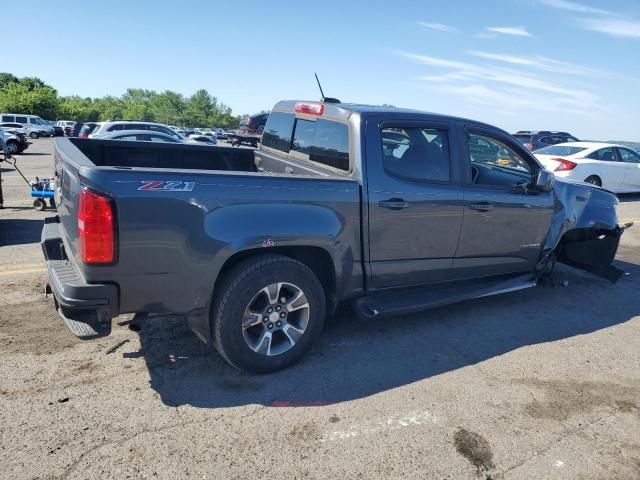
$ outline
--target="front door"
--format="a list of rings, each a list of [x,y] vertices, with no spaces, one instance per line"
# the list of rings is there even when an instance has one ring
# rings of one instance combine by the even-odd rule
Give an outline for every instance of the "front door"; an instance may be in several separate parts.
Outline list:
[[[508,136],[498,131],[479,129],[466,129],[463,134],[465,150],[463,156],[467,163],[469,176],[464,186],[464,219],[456,256],[452,268],[452,278],[459,279],[505,274],[532,270],[539,259],[542,245],[549,228],[553,211],[553,197],[551,192],[542,192],[531,187],[533,180],[540,168],[530,154]]]
[[[635,192],[640,191],[640,155],[632,150],[625,148],[617,148],[620,161],[623,163],[625,171],[625,175],[622,183],[621,190],[628,192],[635,191]]]
[[[379,123],[370,119],[367,123],[367,177],[369,220],[369,262],[372,288],[380,289],[407,286],[448,280],[462,222],[462,192],[456,182],[456,169],[452,161],[455,144],[452,139],[450,125],[445,123],[428,123],[410,120]]]

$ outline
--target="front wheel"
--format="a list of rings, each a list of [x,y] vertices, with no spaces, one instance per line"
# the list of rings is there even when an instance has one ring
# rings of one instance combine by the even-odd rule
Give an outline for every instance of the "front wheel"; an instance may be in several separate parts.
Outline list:
[[[216,349],[231,365],[245,372],[261,374],[273,372],[286,368],[297,362],[309,351],[313,342],[321,333],[325,318],[325,298],[323,289],[318,279],[310,269],[301,263],[288,257],[279,255],[264,255],[243,261],[226,273],[217,288],[211,312],[211,318]]]
[[[16,154],[20,153],[20,148],[18,143],[14,141],[10,141],[6,143],[6,144],[8,152],[12,155],[16,155]]]
[[[46,206],[46,204],[44,200],[40,198],[38,198],[33,201],[33,208],[38,211],[42,211],[45,210]]]

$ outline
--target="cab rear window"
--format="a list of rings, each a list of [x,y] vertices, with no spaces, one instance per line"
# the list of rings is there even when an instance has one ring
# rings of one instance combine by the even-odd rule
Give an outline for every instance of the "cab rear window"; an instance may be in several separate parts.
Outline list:
[[[269,116],[263,132],[262,140],[261,141],[263,146],[271,148],[288,153],[290,149],[293,127],[295,120],[295,118],[293,114],[279,112],[272,112]]]
[[[318,119],[314,121],[301,119],[297,119],[296,122],[291,150],[307,156],[309,160],[345,171],[349,171],[349,138],[347,125],[332,121],[322,119]]]

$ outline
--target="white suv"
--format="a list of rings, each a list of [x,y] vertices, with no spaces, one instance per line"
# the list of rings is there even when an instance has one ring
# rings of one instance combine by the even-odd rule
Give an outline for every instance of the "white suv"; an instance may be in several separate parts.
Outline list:
[[[34,115],[15,114],[7,113],[2,113],[0,116],[0,122],[7,123],[16,123],[21,125],[25,128],[32,139],[36,139],[40,136],[54,136],[54,128],[38,116]]]

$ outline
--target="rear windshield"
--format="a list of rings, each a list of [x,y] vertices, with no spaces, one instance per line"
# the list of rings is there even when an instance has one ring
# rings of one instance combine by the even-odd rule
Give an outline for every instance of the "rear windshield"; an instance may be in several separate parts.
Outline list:
[[[515,138],[523,144],[532,142],[531,141],[531,135],[515,135]]]
[[[545,147],[541,149],[536,150],[535,153],[537,156],[538,154],[545,155],[553,155],[564,156],[573,155],[582,151],[586,150],[586,147],[568,146],[555,145],[553,146]]]

